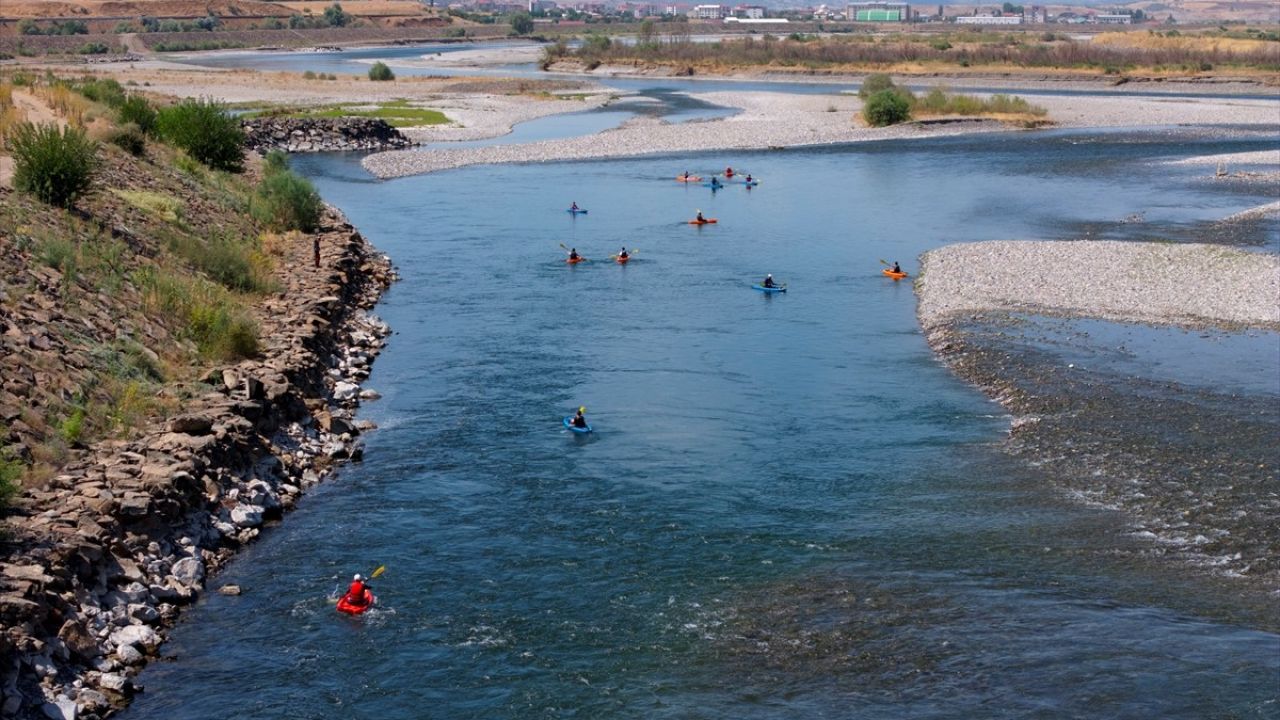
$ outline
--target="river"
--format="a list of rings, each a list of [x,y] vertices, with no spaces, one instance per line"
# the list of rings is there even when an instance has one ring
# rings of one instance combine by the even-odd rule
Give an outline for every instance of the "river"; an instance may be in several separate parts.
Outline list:
[[[737,718],[1273,718],[1280,689],[1280,625],[1273,606],[1243,599],[1234,581],[1151,557],[1119,513],[1082,504],[1052,488],[1035,468],[1000,451],[1010,418],[936,362],[918,329],[911,285],[881,276],[881,260],[914,272],[917,254],[943,243],[994,238],[1075,237],[1083,226],[1098,237],[1137,238],[1183,233],[1267,200],[1267,188],[1224,190],[1204,181],[1205,167],[1165,165],[1165,159],[1275,147],[1274,135],[1205,140],[1163,130],[994,135],[806,150],[468,168],[380,183],[367,177],[354,156],[295,157],[294,164],[395,263],[403,276],[377,309],[396,331],[367,384],[385,395],[359,412],[380,427],[366,436],[366,461],[344,468],[213,580],[245,588],[238,598],[210,594],[187,613],[141,681],[147,688],[122,718]],[[1239,368],[1193,348],[1175,367],[1180,382],[1233,376],[1250,393],[1278,392],[1250,374],[1280,370],[1280,353],[1256,352]],[[361,619],[338,617],[328,600],[351,576],[382,565],[379,607]],[[671,179],[681,171],[712,173],[729,163],[762,179],[759,187],[687,188]],[[582,404],[597,432],[581,437],[565,432],[560,419]],[[768,272],[789,285],[786,295],[767,296],[750,289]],[[1273,223],[1243,243],[1275,251]],[[720,221],[712,227],[686,225],[697,209]],[[608,259],[625,244],[635,255],[625,267]],[[591,259],[566,266],[562,243]],[[575,218],[564,211],[572,200],[591,212]]]

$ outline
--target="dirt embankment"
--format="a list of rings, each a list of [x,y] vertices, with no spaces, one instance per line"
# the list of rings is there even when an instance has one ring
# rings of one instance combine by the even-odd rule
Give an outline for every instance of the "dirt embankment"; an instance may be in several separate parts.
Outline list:
[[[0,519],[0,714],[4,718],[60,717],[101,718],[126,702],[134,690],[132,678],[153,655],[181,608],[195,600],[218,567],[343,460],[361,455],[354,405],[377,394],[359,388],[389,329],[365,313],[394,276],[389,263],[334,211],[328,211],[315,235],[264,235],[245,210],[254,170],[245,178],[211,173],[154,144],[139,158],[106,144],[93,184],[69,211],[47,206],[24,194],[0,187],[0,357],[0,470],[26,467],[25,488]],[[195,324],[216,320],[221,298],[238,297],[256,331],[256,346],[233,356],[200,348],[192,333]],[[259,290],[239,293],[216,280],[237,262],[219,248],[261,237]],[[169,305],[185,298],[196,303],[187,313]]]

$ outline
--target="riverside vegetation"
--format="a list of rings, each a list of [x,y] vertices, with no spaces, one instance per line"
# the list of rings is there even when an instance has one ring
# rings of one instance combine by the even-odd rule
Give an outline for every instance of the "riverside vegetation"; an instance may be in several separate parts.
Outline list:
[[[604,64],[668,67],[678,74],[721,73],[742,70],[765,70],[781,72],[966,72],[972,70],[1052,70],[1084,75],[1114,75],[1136,72],[1164,77],[1227,70],[1241,74],[1271,76],[1280,71],[1280,44],[1272,34],[1258,32],[1235,38],[1207,32],[1196,36],[1151,32],[1106,33],[1091,40],[1077,40],[1060,33],[954,31],[937,33],[852,34],[821,38],[797,33],[784,37],[768,35],[706,43],[693,43],[688,36],[673,36],[665,39],[641,38],[637,43],[617,43],[602,35],[588,36],[577,50],[562,42],[546,47],[541,64],[544,69],[562,60],[575,60],[589,70]]]
[[[915,116],[998,116],[1008,120],[1020,120],[1024,126],[1035,127],[1047,114],[1045,108],[1031,104],[1022,98],[998,93],[987,98],[958,94],[949,94],[941,88],[933,88],[921,97],[909,90],[895,85],[890,76],[878,73],[867,76],[857,93],[864,102],[863,118],[869,125],[879,127],[905,122]]]
[[[112,80],[8,79],[0,82],[0,139],[13,157],[15,193],[0,189],[0,253],[7,271],[0,281],[0,325],[23,342],[6,343],[2,374],[8,381],[0,392],[0,496],[44,481],[98,440],[131,436],[147,423],[179,409],[187,392],[181,388],[207,363],[250,357],[259,351],[259,337],[251,306],[278,288],[272,274],[292,231],[312,232],[319,224],[323,206],[313,187],[274,157],[262,171],[243,172],[243,137],[237,121],[211,100],[186,101],[160,108]],[[60,124],[21,121],[13,96],[24,92],[58,112]],[[23,328],[27,310],[38,325]]]

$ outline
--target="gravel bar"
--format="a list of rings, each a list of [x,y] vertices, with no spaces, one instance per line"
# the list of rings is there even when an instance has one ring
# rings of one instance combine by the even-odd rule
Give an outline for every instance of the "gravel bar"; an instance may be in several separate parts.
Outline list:
[[[917,286],[919,319],[926,332],[956,318],[1003,311],[1090,317],[1119,321],[1198,326],[1211,325],[1280,329],[1280,257],[1208,244],[1174,244],[1103,241],[992,241],[951,245],[924,253]]]

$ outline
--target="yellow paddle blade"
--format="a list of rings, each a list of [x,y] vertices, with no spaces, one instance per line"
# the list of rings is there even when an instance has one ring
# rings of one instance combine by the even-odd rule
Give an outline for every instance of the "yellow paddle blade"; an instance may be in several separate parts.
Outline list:
[[[381,565],[377,569],[370,574],[370,578],[376,578],[380,576],[386,569],[385,565]]]

